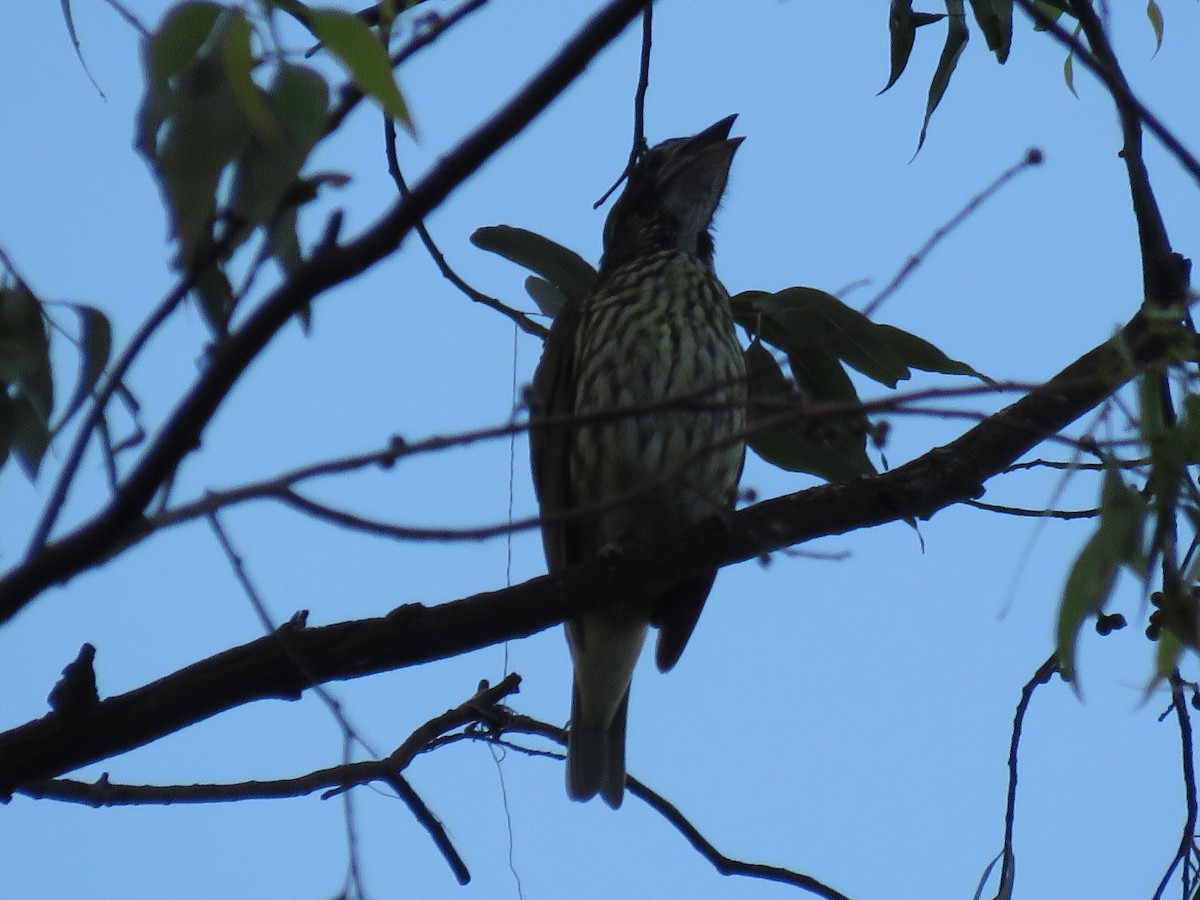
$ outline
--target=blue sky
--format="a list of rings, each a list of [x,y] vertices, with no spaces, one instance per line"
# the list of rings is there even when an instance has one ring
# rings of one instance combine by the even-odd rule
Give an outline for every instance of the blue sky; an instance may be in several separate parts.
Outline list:
[[[664,677],[645,658],[634,683],[629,730],[629,770],[672,800],[725,854],[805,871],[855,898],[966,897],[1001,846],[1009,728],[1021,686],[1050,652],[1058,592],[1090,525],[1012,519],[957,506],[912,530],[901,523],[831,539],[723,572],[681,665]],[[814,285],[863,304],[943,221],[1033,145],[1046,152],[1046,165],[1024,174],[944,242],[877,314],[999,379],[1042,380],[1111,334],[1139,305],[1140,271],[1112,104],[1082,71],[1073,97],[1061,80],[1062,49],[1018,19],[1012,59],[1001,69],[975,33],[920,154],[911,161],[942,31],[923,30],[907,74],[883,97],[888,47],[884,4],[663,2],[658,7],[647,121],[651,141],[692,132],[734,111],[743,136],[717,226],[717,269],[731,291]],[[312,337],[289,326],[242,380],[177,478],[176,498],[260,478],[301,462],[507,421],[538,359],[539,343],[454,291],[412,240],[390,259],[318,301]],[[0,112],[8,138],[0,147],[0,244],[42,298],[90,302],[108,311],[121,340],[172,285],[165,225],[155,182],[131,146],[141,80],[137,35],[104,4],[76,4],[76,27],[101,99],[74,58],[57,4],[32,4],[0,32]],[[793,896],[794,889],[717,875],[664,821],[631,798],[620,811],[566,801],[560,763],[463,743],[420,758],[406,774],[444,823],[475,877],[462,889],[402,804],[376,790],[359,791],[357,824],[366,883],[375,897]],[[1135,625],[1104,641],[1086,630],[1081,645],[1082,701],[1058,680],[1037,692],[1025,727],[1016,838],[1019,896],[1148,897],[1170,858],[1183,818],[1178,737],[1161,694],[1142,702],[1152,660],[1138,585],[1122,583],[1116,605]],[[19,897],[331,897],[340,887],[347,854],[340,805],[312,798],[222,806],[93,810],[18,797],[0,811],[7,883]],[[43,714],[46,693],[84,640],[96,644],[101,694],[121,693],[262,632],[209,530],[200,524],[158,535],[131,554],[46,595],[0,632],[0,728]],[[478,288],[529,310],[521,270],[468,244],[476,226],[505,223],[540,231],[596,261],[604,212],[590,209],[627,156],[638,51],[636,28],[611,47],[564,96],[448,200],[428,222],[454,267]],[[338,531],[262,503],[228,512],[224,521],[277,621],[304,607],[315,624],[381,614],[403,602],[439,603],[544,572],[537,535],[443,545],[394,543]],[[495,0],[399,72],[421,137],[401,140],[401,161],[412,180],[498,105],[581,24],[592,5]],[[320,702],[249,705],[79,774],[135,784],[293,776],[338,761],[341,735]],[[569,712],[569,658],[558,628],[508,646],[331,688],[361,732],[387,753],[415,727],[512,669],[525,677],[516,709],[561,724]],[[320,487],[317,496],[404,524],[477,526],[533,513],[525,442],[463,448]],[[1141,8],[1116,14],[1117,47],[1134,88],[1188,146],[1197,146],[1194,9],[1166,3],[1167,36],[1158,56]],[[363,105],[310,166],[353,176],[331,202],[346,209],[346,234],[367,225],[391,203],[378,111]],[[148,426],[160,421],[195,374],[207,331],[191,308],[174,317],[131,376]],[[1200,192],[1153,144],[1150,170],[1176,249],[1191,256],[1200,238]],[[48,486],[0,471],[0,563],[16,561]],[[894,418],[887,457],[896,465],[960,434],[962,419]],[[986,500],[1038,508],[1055,498],[1057,479],[1016,474],[991,483]],[[765,497],[801,489],[814,481],[750,461],[743,483]],[[95,455],[65,515],[76,523],[105,496]],[[1097,485],[1076,478],[1056,502],[1067,508],[1094,505]],[[128,6],[152,24],[165,5],[145,0]],[[931,376],[912,386],[957,385]]]

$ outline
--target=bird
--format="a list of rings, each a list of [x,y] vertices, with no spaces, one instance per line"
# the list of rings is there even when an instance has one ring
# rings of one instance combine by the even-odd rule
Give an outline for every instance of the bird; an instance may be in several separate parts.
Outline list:
[[[605,220],[602,258],[593,288],[568,300],[551,324],[529,393],[531,459],[548,569],[552,575],[594,559],[611,559],[677,530],[726,515],[734,506],[745,454],[746,367],[727,292],[715,274],[712,219],[725,191],[734,153],[744,138],[729,136],[736,115],[731,115],[690,137],[669,139],[645,151],[628,171],[627,184]],[[626,780],[625,747],[631,677],[651,626],[657,628],[656,664],[664,672],[674,667],[692,634],[716,575],[715,568],[663,587],[611,598],[604,606],[565,623],[574,672],[566,764],[568,797],[582,801],[600,795],[614,810],[622,804]]]

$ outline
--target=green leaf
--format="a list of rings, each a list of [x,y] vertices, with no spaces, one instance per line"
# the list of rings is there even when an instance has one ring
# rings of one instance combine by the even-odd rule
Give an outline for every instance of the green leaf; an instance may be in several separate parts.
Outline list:
[[[1070,92],[1078,98],[1078,95],[1074,85],[1073,58],[1073,54],[1069,53],[1065,59],[1063,65],[1063,71],[1064,81]]]
[[[1163,39],[1164,20],[1162,12],[1160,7],[1156,0],[1148,0],[1147,11],[1147,16],[1151,24],[1155,37],[1155,56],[1161,48]]]
[[[111,325],[106,315],[97,308],[85,304],[71,303],[67,305],[76,312],[80,320],[80,334],[78,343],[80,362],[79,374],[72,395],[52,432],[57,433],[83,404],[97,383],[107,365],[110,356],[112,339]]]
[[[232,15],[221,37],[220,46],[220,56],[226,79],[244,117],[254,130],[263,138],[277,140],[281,137],[279,125],[264,99],[263,93],[253,79],[252,74],[254,63],[251,41],[252,28],[247,19],[241,15]]]
[[[298,177],[313,147],[323,134],[327,116],[328,90],[324,79],[312,70],[302,66],[281,65],[266,100],[272,120],[279,124],[275,135],[254,134],[236,163],[230,206],[233,213],[249,224],[260,224],[268,221],[278,213],[286,198],[296,185]]]
[[[218,3],[198,0],[176,6],[168,12],[159,28],[146,39],[143,51],[150,85],[157,89],[166,88],[170,79],[180,74],[192,65],[201,48],[211,35],[217,21],[227,9]]]
[[[10,400],[12,446],[30,478],[34,478],[49,439],[49,420],[53,410],[54,397],[48,332],[40,302],[21,281],[14,286],[0,288],[0,392],[5,392]]]
[[[892,0],[889,15],[889,25],[891,60],[889,80],[879,94],[888,90],[898,79],[906,67],[913,47],[917,28],[944,18],[944,14],[913,13],[911,0]]]
[[[50,431],[48,425],[48,418],[33,402],[27,394],[19,393],[11,397],[13,417],[13,432],[11,448],[29,479],[35,480],[50,439]]]
[[[1138,492],[1123,481],[1115,464],[1108,464],[1101,495],[1100,523],[1079,554],[1068,576],[1061,601],[1056,632],[1057,653],[1063,679],[1070,681],[1074,679],[1076,650],[1078,635],[1085,621],[1102,610],[1110,595],[1119,569],[1123,564],[1140,575],[1144,566],[1143,534],[1146,517],[1146,504]]]
[[[1013,0],[971,0],[971,4],[977,22],[986,39],[989,49],[993,51],[1002,65],[1010,53],[1013,27]]]
[[[828,293],[810,287],[792,287],[770,294],[753,291],[742,292],[731,299],[736,319],[742,324],[794,357],[803,358],[815,353],[832,354],[873,380],[894,388],[898,382],[912,376],[909,368],[882,337],[877,326],[862,314]]]
[[[1073,51],[1069,51],[1063,63],[1063,69],[1064,81],[1070,92],[1078,98],[1074,83]],[[1082,28],[1082,24],[1077,24],[1073,32],[1073,38],[1078,40]]]
[[[498,225],[478,228],[469,238],[475,246],[502,256],[536,273],[556,287],[569,299],[581,296],[591,290],[597,277],[597,271],[579,255],[546,237],[531,231],[510,226]]]
[[[42,381],[50,372],[49,339],[40,302],[22,281],[12,286],[0,286],[0,383],[19,384]]]
[[[226,335],[236,300],[231,283],[220,264],[213,264],[203,268],[196,276],[193,288],[193,293],[207,322],[217,336]]]
[[[982,374],[966,363],[950,357],[931,343],[911,333],[887,324],[876,323],[877,335],[908,367],[934,373],[975,377],[988,383],[994,383],[993,380]]]
[[[149,35],[146,40],[147,89],[139,116],[137,145],[154,170],[170,211],[171,233],[180,244],[175,264],[184,269],[197,259],[199,248],[209,246],[216,209],[216,193],[226,167],[239,156],[254,131],[238,99],[238,90],[230,79],[225,47],[239,45],[247,27],[243,14],[204,3],[187,5],[168,15],[158,33]]]
[[[1155,658],[1156,663],[1155,667],[1157,678],[1169,678],[1175,673],[1186,646],[1171,629],[1163,628],[1158,636]],[[1153,687],[1153,682],[1148,688]]]
[[[948,22],[946,39],[929,90],[925,115],[919,137],[917,152],[919,152],[924,142],[932,115],[942,99],[958,61],[969,39],[969,34],[965,22],[963,6],[961,0],[947,0]]]
[[[556,317],[566,303],[568,299],[556,285],[540,277],[531,275],[526,278],[525,287],[527,292],[537,305],[541,312],[552,318]]]
[[[16,414],[13,402],[9,397],[6,391],[0,391],[0,469],[7,462],[10,456],[10,452],[16,433]]]
[[[838,428],[836,420],[812,421],[802,416],[791,416],[789,406],[799,413],[805,400],[792,386],[769,351],[758,340],[745,351],[750,395],[748,444],[757,454],[769,463],[791,471],[803,471],[831,481],[845,481],[864,475],[876,474],[860,439],[847,439],[848,430]]]
[[[347,70],[355,83],[364,93],[377,101],[388,115],[401,124],[413,135],[414,129],[406,104],[397,86],[386,49],[366,24],[355,15],[334,9],[310,10],[309,16],[314,34]]]
[[[1041,13],[1052,21],[1056,21],[1063,13],[1073,16],[1074,14],[1069,5],[1069,0],[1035,0],[1034,5]]]

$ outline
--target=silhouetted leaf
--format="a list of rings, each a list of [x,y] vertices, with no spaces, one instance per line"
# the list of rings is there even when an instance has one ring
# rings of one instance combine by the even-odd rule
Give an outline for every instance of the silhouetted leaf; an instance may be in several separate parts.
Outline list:
[[[750,400],[748,408],[749,427],[748,444],[761,457],[769,463],[791,471],[803,471],[831,481],[842,481],[876,473],[866,455],[863,441],[849,436],[847,429],[839,428],[837,418],[816,420],[803,416],[804,397],[790,383],[769,351],[756,340],[745,352],[748,375]]]
[[[893,388],[912,373],[891,347],[891,342],[883,338],[877,326],[859,312],[831,295],[817,289],[805,287],[791,287],[771,294],[755,291],[741,292],[732,299],[735,315],[740,323],[792,356],[802,359],[816,353],[832,355],[842,360],[869,378]]]
[[[962,0],[947,0],[948,22],[946,39],[929,90],[925,115],[919,137],[917,153],[923,146],[931,116],[941,101],[961,54],[969,39],[969,34],[965,22]]]
[[[924,371],[942,374],[971,376],[989,383],[994,383],[988,376],[981,374],[968,364],[950,357],[930,342],[911,333],[887,324],[876,324],[877,334],[907,366]]]
[[[97,383],[107,365],[111,351],[111,325],[107,316],[97,308],[85,304],[69,303],[69,307],[79,316],[80,328],[78,347],[80,362],[79,374],[70,399],[53,429],[56,434],[83,404]]]
[[[11,450],[18,460],[29,479],[35,480],[50,439],[50,433],[47,416],[35,406],[28,394],[19,393],[12,397],[13,427]]]
[[[912,9],[912,0],[892,0],[889,15],[889,24],[891,63],[889,79],[884,88],[879,91],[880,94],[888,90],[898,79],[905,69],[913,47],[917,28],[944,19],[944,14],[915,13]]]
[[[1010,53],[1013,27],[1013,0],[971,0],[972,8],[977,22],[986,39],[989,49],[993,51],[1002,65]]]
[[[502,256],[536,273],[556,287],[568,298],[580,296],[590,291],[597,277],[596,269],[573,251],[535,232],[505,225],[478,227],[469,239],[475,246]]]

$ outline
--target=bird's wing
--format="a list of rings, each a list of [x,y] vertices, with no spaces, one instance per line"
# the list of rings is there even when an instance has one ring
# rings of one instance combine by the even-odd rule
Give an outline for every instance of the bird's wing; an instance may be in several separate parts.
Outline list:
[[[567,303],[557,317],[546,339],[542,357],[534,376],[531,403],[531,421],[530,442],[533,479],[541,516],[546,517],[564,513],[576,504],[570,474],[574,425],[539,425],[544,420],[570,418],[575,412],[575,355],[576,335],[582,303],[573,301]],[[555,573],[583,561],[579,521],[562,521],[543,525],[542,534],[549,571]]]

